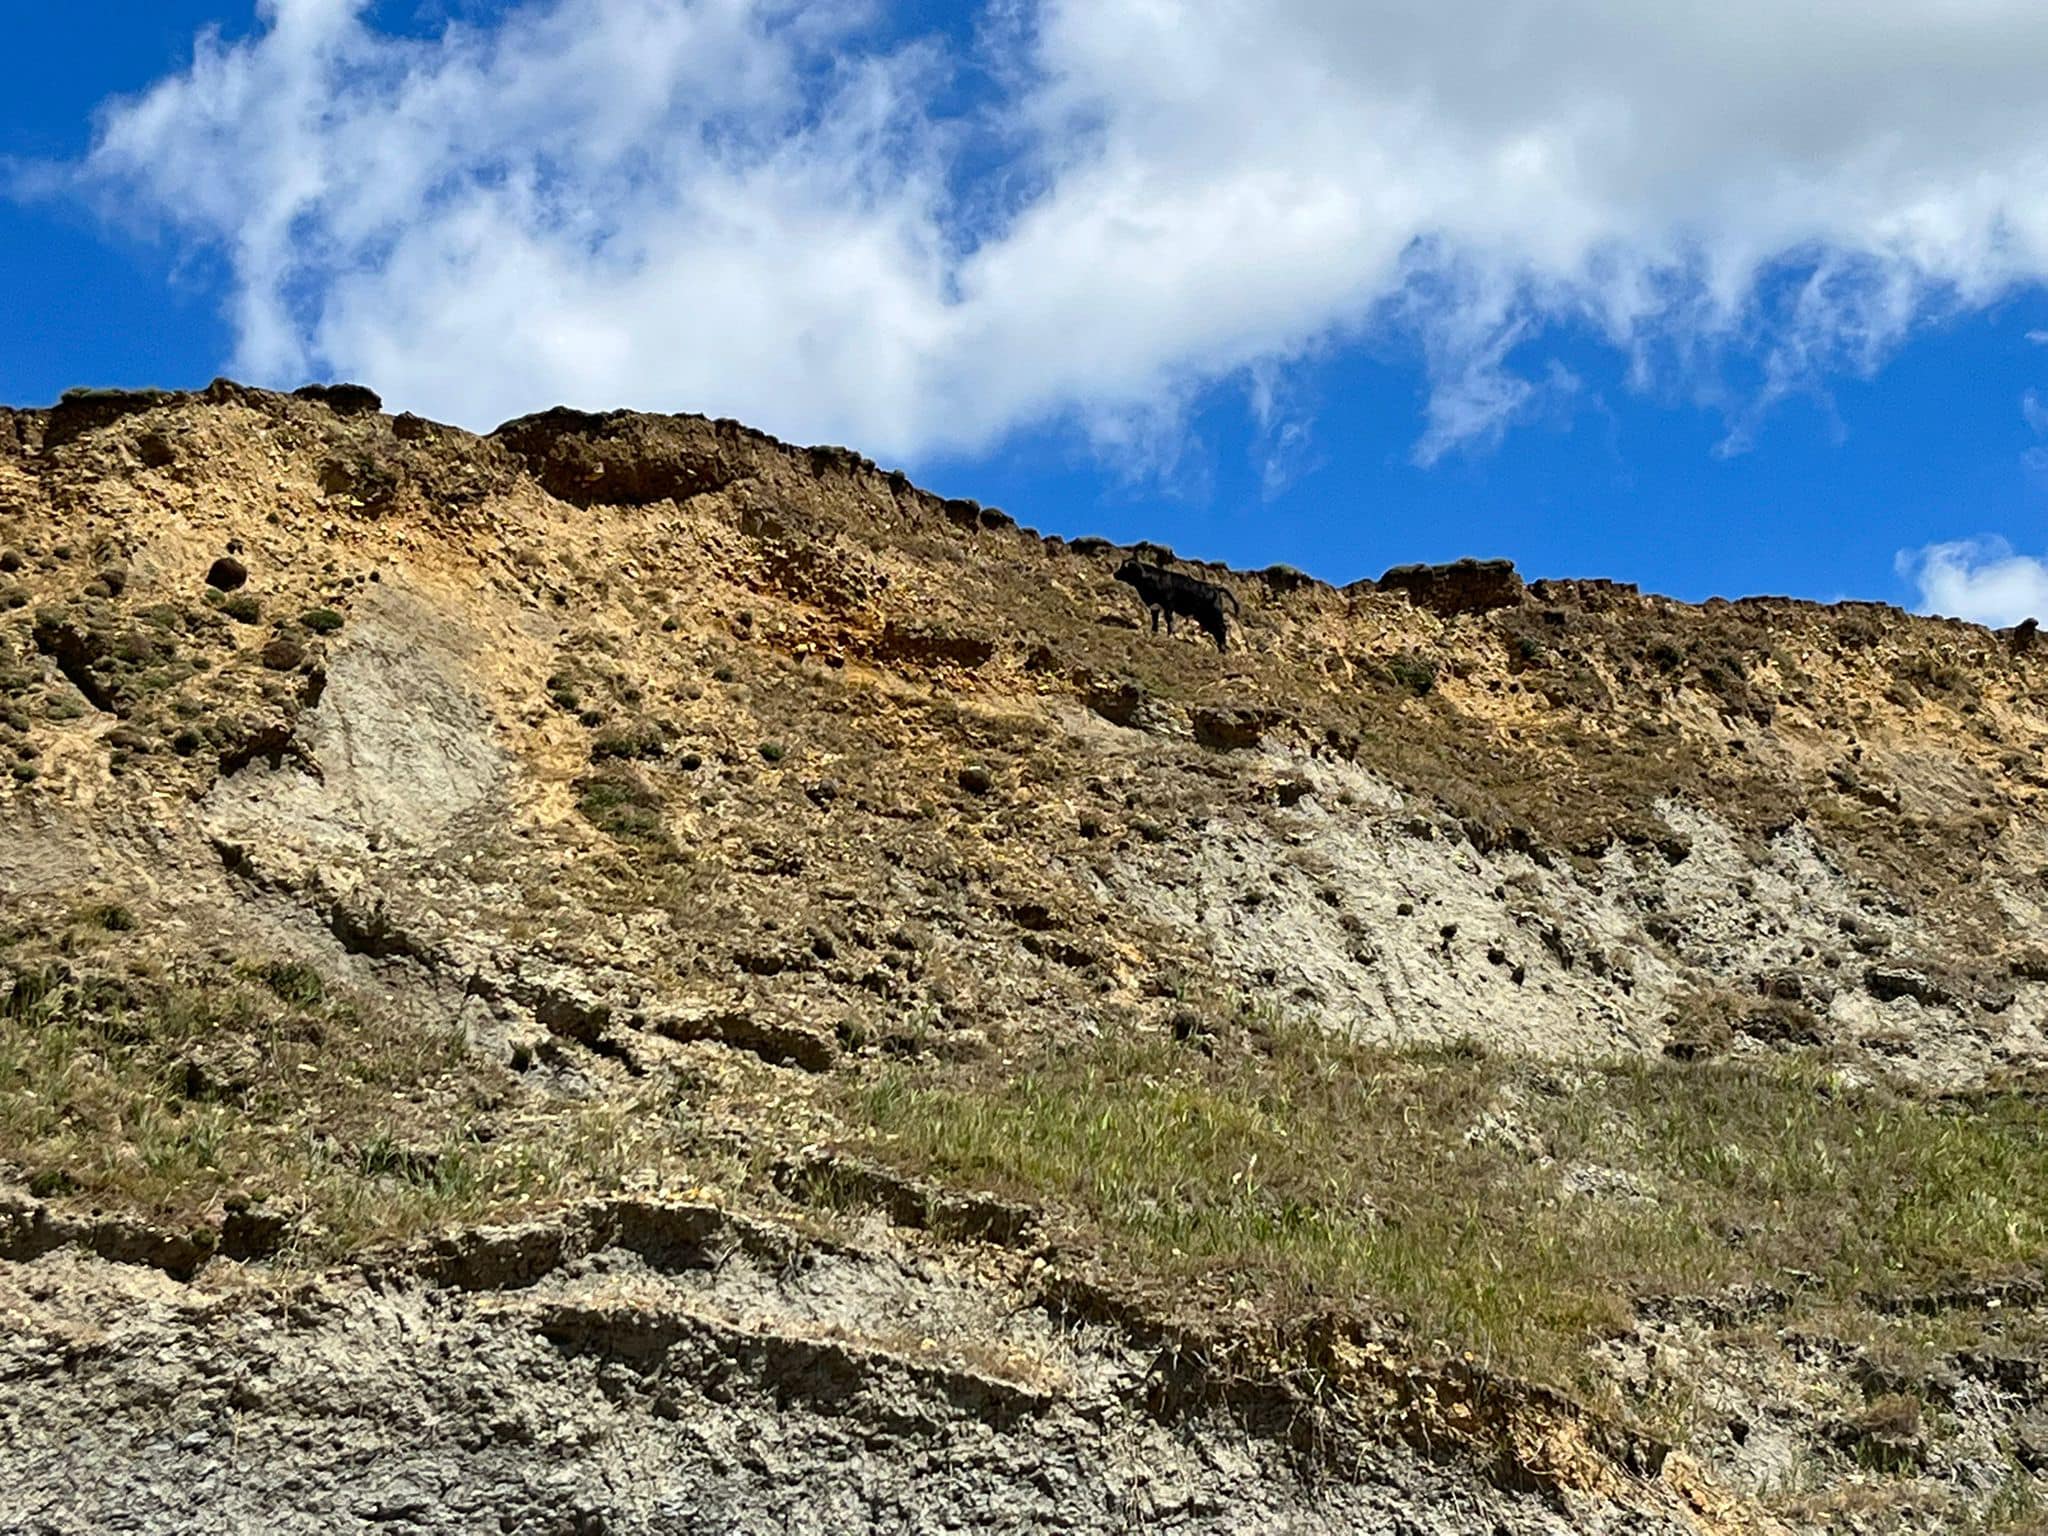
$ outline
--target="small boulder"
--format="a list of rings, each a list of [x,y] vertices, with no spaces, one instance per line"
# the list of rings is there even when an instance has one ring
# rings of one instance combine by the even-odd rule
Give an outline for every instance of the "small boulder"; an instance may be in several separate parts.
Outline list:
[[[1824,1008],[1833,1001],[1834,989],[1824,980],[1795,969],[1778,969],[1759,976],[1759,992],[1767,999],[1786,1002],[1814,1004]]]
[[[207,571],[205,579],[208,586],[224,592],[232,592],[244,586],[248,578],[248,571],[243,562],[232,556],[222,556],[214,561]]]
[[[1099,677],[1091,675],[1082,682],[1082,696],[1088,707],[1095,714],[1117,725],[1133,728],[1146,701],[1146,694],[1141,685],[1128,678]]]
[[[1939,1006],[1951,1003],[1954,999],[1948,990],[1920,971],[1899,967],[1870,967],[1865,972],[1865,985],[1870,994],[1880,1002],[1890,1002],[1908,996],[1926,1006]]]
[[[985,795],[993,790],[995,783],[994,773],[986,764],[968,764],[961,768],[958,775],[959,786],[966,792],[977,795]]]
[[[1199,745],[1214,750],[1242,750],[1256,747],[1266,732],[1281,722],[1281,717],[1276,711],[1245,707],[1196,708],[1191,715],[1192,732]]]

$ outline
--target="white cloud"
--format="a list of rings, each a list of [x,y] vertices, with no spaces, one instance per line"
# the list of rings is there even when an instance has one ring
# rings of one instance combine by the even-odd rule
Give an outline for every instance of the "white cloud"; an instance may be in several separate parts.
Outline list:
[[[1995,627],[2007,627],[2029,617],[2048,618],[2048,561],[2015,553],[2005,539],[1987,538],[1934,544],[1916,552],[1902,552],[1898,559],[1899,572],[1916,583],[1922,611],[1965,619]]]
[[[457,26],[432,42],[389,38],[365,25],[363,0],[270,0],[254,41],[203,41],[191,69],[108,109],[82,179],[112,206],[170,223],[231,259],[240,370],[284,382],[317,370],[362,377],[413,409],[478,425],[559,400],[733,413],[793,437],[846,441],[891,456],[974,449],[1021,425],[1073,415],[1105,442],[1152,441],[1204,385],[1362,333],[1413,334],[1431,380],[1417,458],[1492,439],[1556,394],[1541,339],[1559,321],[1593,326],[1631,359],[1637,382],[1706,374],[1731,351],[1762,365],[1762,400],[1876,369],[1914,326],[2048,276],[2048,16],[2035,0],[1556,0],[1000,0],[982,31],[1000,93],[967,122],[928,109],[956,60],[937,47],[881,48],[863,0],[532,0],[489,27]]]

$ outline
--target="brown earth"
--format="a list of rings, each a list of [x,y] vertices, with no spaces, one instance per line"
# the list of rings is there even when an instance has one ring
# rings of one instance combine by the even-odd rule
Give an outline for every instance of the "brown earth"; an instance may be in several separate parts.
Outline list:
[[[0,1529],[805,1529],[2024,1530],[2048,1507],[2048,1144],[2037,1114],[2048,1047],[2048,659],[2032,639],[1865,604],[1675,602],[1604,581],[1524,581],[1500,562],[1400,569],[1351,587],[1181,562],[1239,597],[1231,649],[1149,632],[1106,541],[1049,539],[836,448],[792,449],[729,421],[550,411],[481,436],[380,410],[365,391],[261,392],[222,382],[199,394],[80,392],[49,411],[0,411],[0,1441]]]

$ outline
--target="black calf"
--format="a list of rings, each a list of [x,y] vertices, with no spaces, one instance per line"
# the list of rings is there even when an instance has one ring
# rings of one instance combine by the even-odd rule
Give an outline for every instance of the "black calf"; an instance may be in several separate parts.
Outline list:
[[[1226,588],[1176,572],[1133,559],[1125,560],[1114,573],[1114,578],[1133,587],[1150,613],[1155,634],[1163,613],[1169,635],[1176,615],[1191,617],[1214,639],[1220,653],[1227,649],[1225,606],[1238,610],[1237,599]]]

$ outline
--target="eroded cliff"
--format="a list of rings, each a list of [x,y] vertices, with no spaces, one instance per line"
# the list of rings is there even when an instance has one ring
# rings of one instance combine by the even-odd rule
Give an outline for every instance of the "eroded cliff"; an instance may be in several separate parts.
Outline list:
[[[481,436],[382,411],[365,390],[276,395],[223,383],[197,395],[83,393],[0,425],[0,1295],[0,1440],[21,1472],[0,1494],[6,1528],[555,1530],[1160,1529],[1682,1530],[2031,1528],[2048,1498],[2044,1308],[2048,664],[2028,628],[2003,635],[1869,605],[1673,602],[1605,582],[1524,581],[1499,564],[1402,571],[1340,591],[1293,572],[1183,567],[1236,593],[1231,650],[1149,631],[1103,540],[1052,540],[835,449],[793,449],[727,421],[550,412]]]

